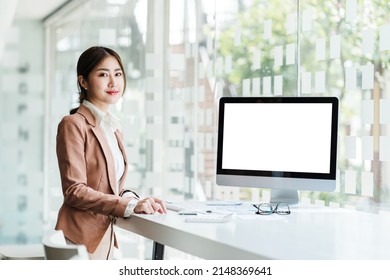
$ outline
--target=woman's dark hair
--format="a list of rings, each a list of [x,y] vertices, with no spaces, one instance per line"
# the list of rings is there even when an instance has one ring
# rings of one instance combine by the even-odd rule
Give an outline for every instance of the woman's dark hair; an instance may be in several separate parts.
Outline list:
[[[88,81],[89,74],[102,60],[109,56],[115,57],[119,64],[123,73],[124,83],[124,90],[126,87],[126,76],[121,58],[115,51],[109,48],[100,46],[93,46],[83,52],[80,56],[78,60],[77,67],[77,75],[79,95],[79,103],[81,104],[87,97],[87,90],[82,87],[78,79],[80,75],[84,77],[84,79]],[[78,108],[73,108],[75,109],[70,110],[70,114],[74,114]]]

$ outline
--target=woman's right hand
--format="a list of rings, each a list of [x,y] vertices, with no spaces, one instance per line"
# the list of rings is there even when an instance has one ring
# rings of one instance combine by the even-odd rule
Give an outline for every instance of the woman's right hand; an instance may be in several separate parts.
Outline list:
[[[139,200],[135,208],[134,209],[134,213],[138,213],[149,214],[159,213],[163,214],[167,213],[167,209],[166,206],[165,201],[162,200],[157,198],[152,197],[148,197]]]

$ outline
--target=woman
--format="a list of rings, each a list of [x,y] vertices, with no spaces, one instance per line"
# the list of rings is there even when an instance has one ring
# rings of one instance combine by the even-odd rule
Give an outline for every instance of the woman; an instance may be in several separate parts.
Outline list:
[[[119,130],[120,125],[119,121],[109,110],[110,105],[115,104],[123,95],[126,85],[124,67],[118,54],[111,49],[103,47],[91,47],[82,53],[77,64],[77,72],[80,104],[78,108],[71,110],[70,115],[64,117],[58,125],[56,150],[61,178],[64,200],[58,214],[56,229],[63,231],[68,243],[85,244],[91,259],[113,259],[113,246],[118,247],[113,228],[116,217],[129,217],[133,212],[149,214],[158,213],[166,213],[165,201],[152,197],[141,199],[132,191],[124,189],[127,170],[127,161],[121,134]]]

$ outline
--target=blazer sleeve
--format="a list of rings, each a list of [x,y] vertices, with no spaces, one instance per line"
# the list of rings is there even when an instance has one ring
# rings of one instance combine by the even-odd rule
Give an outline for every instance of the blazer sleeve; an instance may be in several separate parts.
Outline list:
[[[88,134],[86,122],[77,120],[75,115],[64,117],[58,126],[56,142],[56,150],[64,198],[64,202],[70,206],[81,210],[85,210],[109,216],[123,217],[126,207],[131,199],[118,196],[110,192],[110,186],[89,186],[87,182],[90,181],[88,176],[96,176],[94,170],[88,170],[86,161],[89,156],[95,156],[86,154],[86,146],[88,143],[87,134]],[[106,165],[102,162],[98,164]],[[99,178],[99,182],[104,181]],[[106,170],[109,167],[105,166]]]

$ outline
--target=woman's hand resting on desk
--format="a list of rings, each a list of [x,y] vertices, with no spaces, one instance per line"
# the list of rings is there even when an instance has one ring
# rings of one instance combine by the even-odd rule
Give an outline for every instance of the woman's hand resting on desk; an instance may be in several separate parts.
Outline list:
[[[156,213],[160,213],[162,214],[167,213],[167,209],[166,206],[165,201],[152,197],[148,197],[139,200],[135,208],[134,209],[134,213],[152,214]]]

